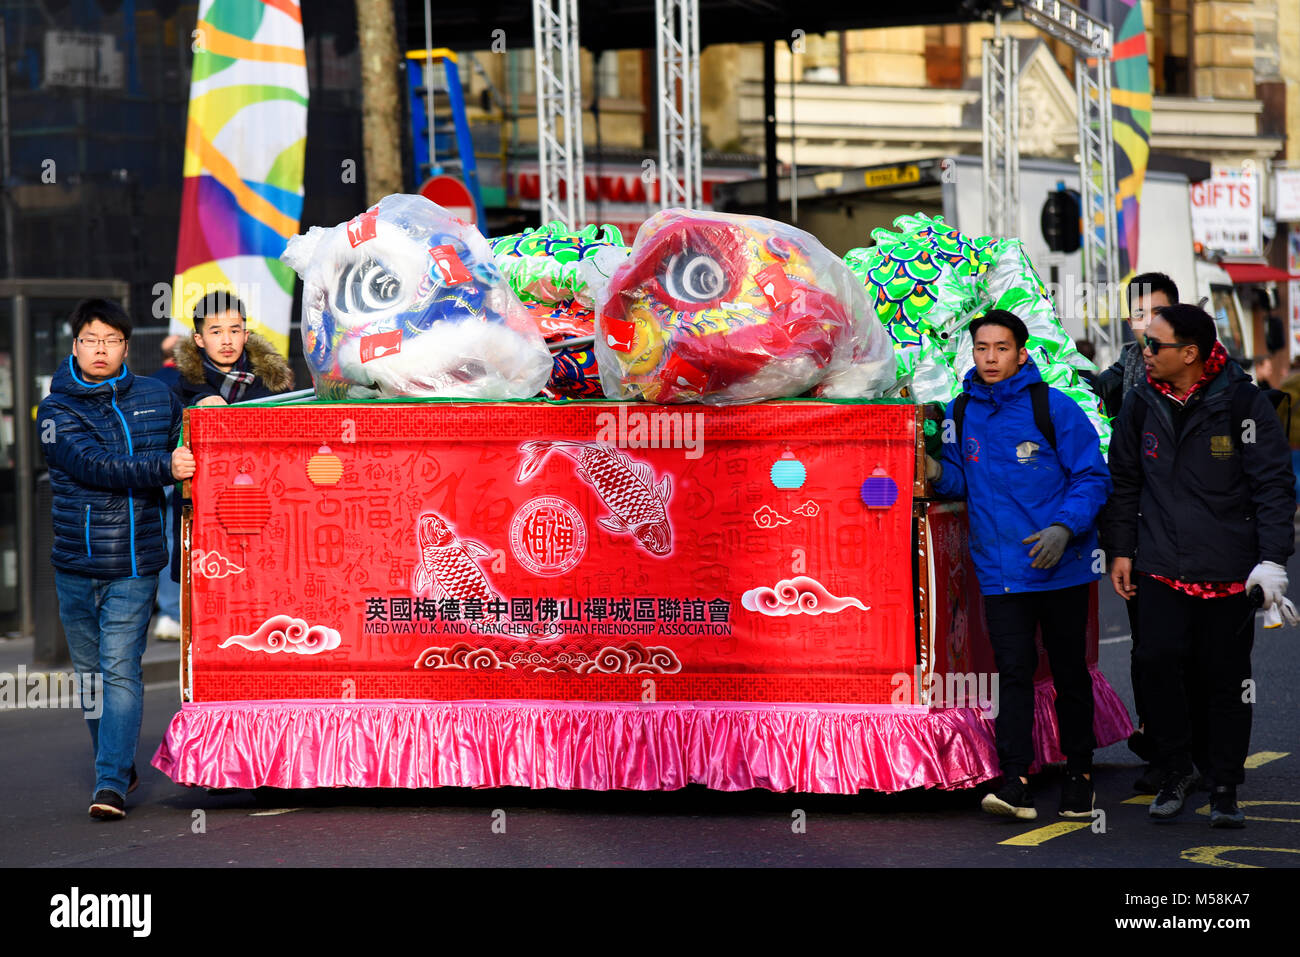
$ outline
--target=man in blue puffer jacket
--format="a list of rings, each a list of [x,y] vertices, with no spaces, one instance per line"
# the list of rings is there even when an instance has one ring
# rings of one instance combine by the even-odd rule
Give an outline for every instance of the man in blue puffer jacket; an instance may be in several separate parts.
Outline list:
[[[942,463],[929,459],[927,472],[939,497],[968,499],[971,551],[984,600],[988,632],[999,674],[996,737],[1004,784],[985,798],[981,807],[992,813],[1024,819],[1037,818],[1026,778],[1032,760],[1033,676],[1038,662],[1034,636],[1040,626],[1053,674],[1061,750],[1068,758],[1059,814],[1066,817],[1091,817],[1093,811],[1092,754],[1094,749],[1092,680],[1085,662],[1089,583],[1099,578],[1104,565],[1098,558],[1095,520],[1112,487],[1097,433],[1082,410],[1065,395],[1046,386],[1026,349],[1028,333],[1024,323],[1012,313],[995,309],[971,322],[975,365],[963,382],[965,394],[948,407]]]
[[[134,376],[125,365],[132,325],[120,305],[100,299],[81,301],[70,317],[74,337],[73,354],[60,366],[38,411],[38,426],[52,484],[54,539],[52,558],[61,617],[74,666],[82,683],[82,702],[95,753],[95,787],[90,816],[110,820],[125,816],[125,796],[135,785],[134,759],[142,716],[143,692],[140,669],[160,570],[168,563],[163,530],[164,487],[194,475],[194,458],[187,447],[176,448],[182,409],[169,388],[152,378]]]

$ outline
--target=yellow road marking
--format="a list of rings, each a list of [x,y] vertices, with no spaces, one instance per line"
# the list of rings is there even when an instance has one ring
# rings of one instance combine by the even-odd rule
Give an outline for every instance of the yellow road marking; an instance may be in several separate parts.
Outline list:
[[[1222,867],[1260,869],[1264,865],[1253,865],[1222,859],[1220,855],[1233,851],[1260,851],[1281,853],[1300,854],[1300,849],[1271,847],[1241,846],[1201,846],[1187,849],[1181,852],[1180,857],[1188,861]]]
[[[1248,756],[1244,764],[1244,768],[1253,769],[1258,768],[1267,763],[1289,756],[1290,752],[1280,752],[1262,751]]]
[[[1138,794],[1122,802],[1123,804],[1138,805],[1149,805],[1153,802],[1155,795],[1145,794]]]
[[[1000,845],[1021,846],[1038,846],[1054,838],[1079,830],[1091,827],[1091,821],[1062,821],[1026,832],[999,843]]]

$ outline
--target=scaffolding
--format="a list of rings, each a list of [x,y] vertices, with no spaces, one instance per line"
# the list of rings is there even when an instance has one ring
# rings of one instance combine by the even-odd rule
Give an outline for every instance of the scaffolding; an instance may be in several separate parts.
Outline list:
[[[656,0],[656,34],[658,101],[660,206],[694,208],[699,205],[702,189],[700,99],[699,84],[700,62],[698,0]]]
[[[538,138],[538,151],[541,223],[561,219],[573,230],[586,225],[581,93],[577,0],[533,0]]]
[[[1108,325],[1106,336],[1112,355],[1117,355],[1122,342],[1120,325],[1112,321],[1111,301],[1117,297],[1119,277],[1111,81],[1112,32],[1110,26],[1063,0],[1018,0],[1024,19],[1046,33],[1067,43],[1075,52],[1082,238],[1083,317],[1085,331],[1094,320]],[[1001,40],[1014,52],[1015,42],[1003,39],[1000,35],[984,45],[984,116],[985,210],[989,228],[999,235],[1016,235],[1018,169],[1018,117],[1015,107],[1016,53],[990,48]],[[1010,174],[1014,163],[1017,175]]]
[[[985,226],[990,236],[1013,236],[1019,233],[1018,215],[1019,203],[1019,111],[1017,78],[1019,71],[1019,47],[1014,39],[1002,35],[999,17],[994,37],[985,39],[982,46],[983,174]]]

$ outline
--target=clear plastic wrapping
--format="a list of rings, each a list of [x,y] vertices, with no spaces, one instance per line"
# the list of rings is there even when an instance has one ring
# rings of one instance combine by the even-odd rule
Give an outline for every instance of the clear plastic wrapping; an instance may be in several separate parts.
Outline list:
[[[605,395],[617,399],[641,398],[658,403],[737,404],[799,395],[815,387],[832,397],[883,396],[896,383],[896,365],[889,340],[852,272],[817,240],[802,230],[767,219],[673,208],[654,214],[639,230],[629,259],[615,272],[597,308],[596,355]]]
[[[496,399],[526,398],[538,394],[551,372],[551,358],[539,329],[497,268],[489,242],[478,231],[423,197],[395,193],[350,221],[329,228],[313,227],[305,234],[291,238],[281,258],[303,278],[302,329],[304,352],[319,397],[420,396]]]

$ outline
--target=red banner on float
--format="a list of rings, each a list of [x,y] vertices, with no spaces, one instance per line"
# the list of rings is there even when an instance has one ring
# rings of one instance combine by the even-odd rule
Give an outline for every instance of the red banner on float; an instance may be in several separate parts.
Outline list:
[[[678,700],[889,703],[892,676],[912,673],[917,661],[911,550],[916,411],[910,404],[793,401],[732,408],[666,407],[624,403],[416,402],[191,409],[186,432],[198,463],[189,556],[189,694],[193,701],[287,698],[546,699],[623,701]]]

